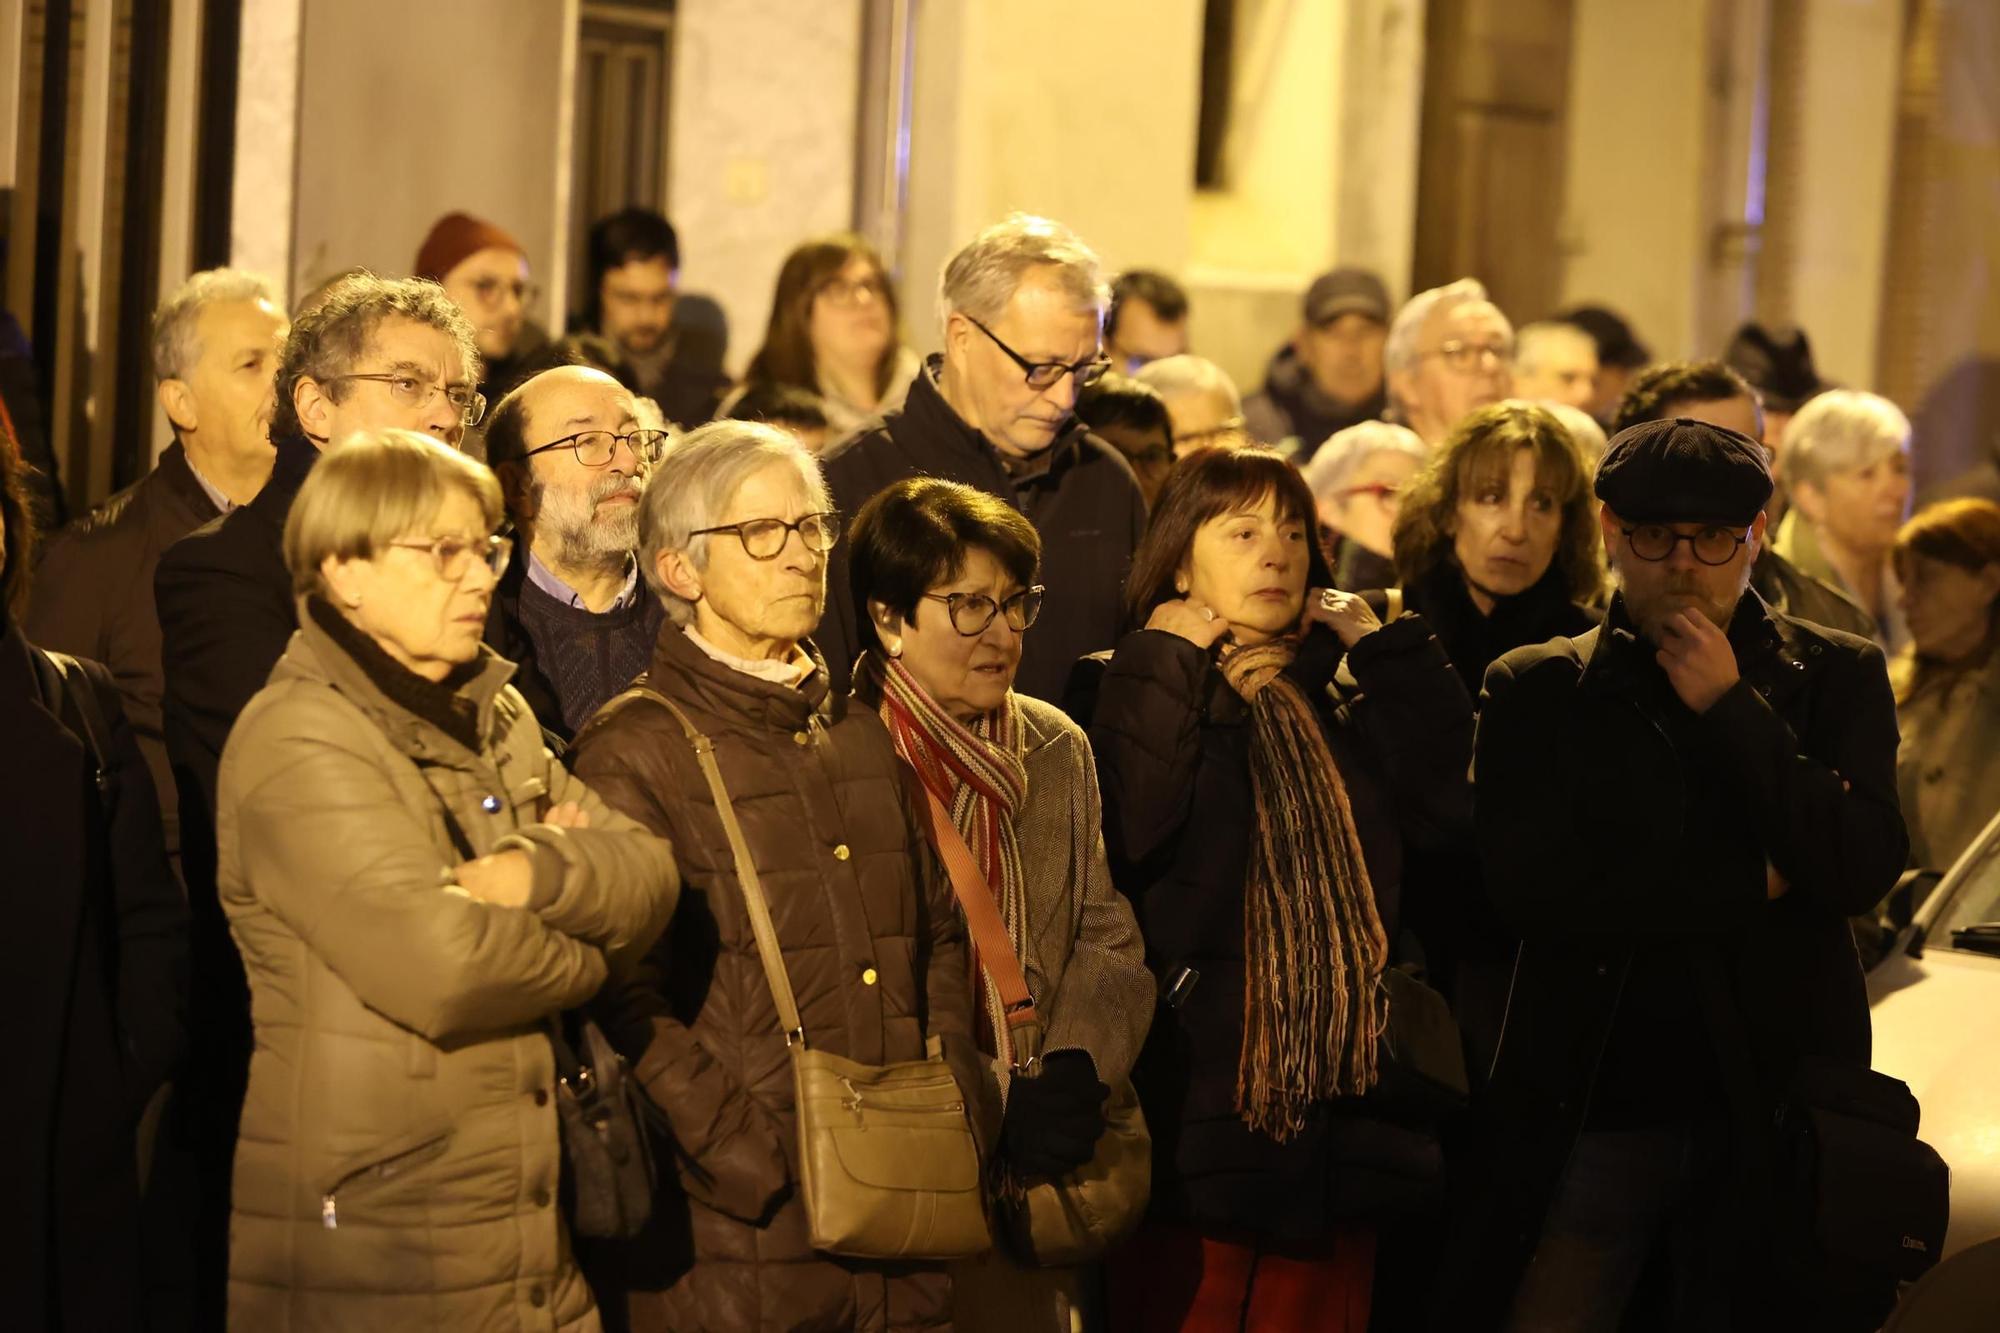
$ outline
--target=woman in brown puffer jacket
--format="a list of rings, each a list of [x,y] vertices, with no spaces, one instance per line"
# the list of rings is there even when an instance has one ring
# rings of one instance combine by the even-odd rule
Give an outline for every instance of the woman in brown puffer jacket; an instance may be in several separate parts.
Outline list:
[[[641,503],[640,567],[669,607],[652,665],[640,683],[670,698],[709,739],[769,904],[809,1044],[869,1064],[924,1058],[928,1037],[939,1037],[971,1105],[981,1078],[970,1033],[972,989],[961,931],[946,881],[928,869],[886,729],[873,713],[829,692],[826,668],[805,642],[824,607],[826,552],[839,532],[812,457],[772,428],[731,421],[698,430],[657,465]],[[633,1329],[751,1333],[767,1330],[905,1330],[949,1327],[949,1281],[943,1264],[887,1264],[815,1252],[795,1184],[792,1064],[744,905],[727,839],[696,758],[676,718],[657,702],[627,695],[610,703],[580,734],[571,755],[576,771],[611,803],[675,842],[687,885],[673,926],[635,975],[608,989],[597,1011],[671,1124],[679,1182],[662,1182],[652,1228],[592,1270],[608,1305],[619,1288]]]
[[[232,1181],[229,1326],[264,1333],[366,1329],[597,1329],[594,1301],[573,1261],[558,1207],[559,1143],[547,1019],[595,993],[615,955],[650,945],[673,908],[675,877],[668,846],[611,810],[549,756],[529,708],[505,682],[513,667],[479,646],[486,609],[508,543],[493,536],[501,499],[491,472],[427,437],[391,430],[350,440],[316,463],[289,516],[284,549],[301,597],[298,629],[271,678],[234,725],[219,769],[219,891],[249,978],[255,1041]]]

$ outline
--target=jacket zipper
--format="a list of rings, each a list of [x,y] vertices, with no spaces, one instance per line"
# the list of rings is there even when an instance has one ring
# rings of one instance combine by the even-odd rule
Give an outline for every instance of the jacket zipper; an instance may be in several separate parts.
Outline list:
[[[322,1195],[320,1214],[323,1227],[329,1230],[338,1229],[337,1194],[361,1178],[372,1174],[381,1179],[393,1178],[403,1166],[414,1165],[440,1154],[449,1141],[451,1134],[445,1133],[378,1161],[351,1170],[333,1183]]]

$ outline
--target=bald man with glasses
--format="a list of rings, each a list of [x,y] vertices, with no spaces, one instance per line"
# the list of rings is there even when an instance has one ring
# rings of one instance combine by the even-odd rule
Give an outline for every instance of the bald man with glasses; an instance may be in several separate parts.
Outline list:
[[[1146,518],[1145,500],[1130,466],[1114,447],[1093,435],[1073,414],[1079,391],[1106,372],[1101,329],[1107,296],[1097,256],[1067,226],[1019,213],[983,231],[945,265],[940,292],[943,352],[930,358],[899,411],[822,459],[837,510],[850,517],[880,489],[911,476],[929,475],[973,486],[1011,504],[1032,522],[1042,539],[1046,596],[1042,617],[1026,640],[1016,689],[1046,701],[1059,702],[1070,667],[1078,658],[1113,646],[1122,624],[1122,583]],[[843,545],[832,551],[826,614],[815,637],[838,689],[846,690],[859,630]]]

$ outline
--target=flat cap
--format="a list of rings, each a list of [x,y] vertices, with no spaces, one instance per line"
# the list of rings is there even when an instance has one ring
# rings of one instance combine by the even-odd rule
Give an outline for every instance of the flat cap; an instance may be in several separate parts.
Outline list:
[[[1595,477],[1595,493],[1618,517],[1635,522],[1714,522],[1747,527],[1765,507],[1774,490],[1764,446],[1737,432],[1690,418],[1645,421],[1620,432],[1610,440]]]

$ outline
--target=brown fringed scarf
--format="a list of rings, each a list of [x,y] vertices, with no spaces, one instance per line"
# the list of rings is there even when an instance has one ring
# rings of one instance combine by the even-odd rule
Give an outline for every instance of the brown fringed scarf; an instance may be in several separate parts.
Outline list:
[[[1245,1024],[1237,1087],[1237,1107],[1247,1126],[1283,1142],[1302,1130],[1312,1104],[1367,1091],[1377,1079],[1376,1051],[1385,1016],[1379,985],[1388,949],[1349,800],[1310,700],[1281,672],[1295,657],[1297,644],[1284,640],[1232,652],[1220,661],[1227,682],[1248,704],[1252,719],[1251,774],[1256,824],[1246,885],[1245,930]]]
[[[880,691],[879,709],[898,753],[945,806],[991,890],[1017,955],[1025,958],[1025,892],[1016,820],[1028,792],[1020,711],[1011,691],[999,708],[975,720],[968,728],[938,705],[900,662],[871,653],[863,659],[856,676],[870,694]],[[1012,1060],[1005,1006],[973,947],[971,959],[985,1019],[980,1036],[993,1054]]]

